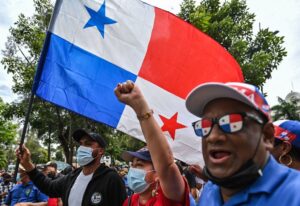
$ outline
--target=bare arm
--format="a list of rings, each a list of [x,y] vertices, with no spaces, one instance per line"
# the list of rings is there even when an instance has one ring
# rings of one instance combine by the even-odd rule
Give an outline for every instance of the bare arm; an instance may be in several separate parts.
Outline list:
[[[31,155],[29,149],[22,145],[22,153],[21,153],[19,148],[17,148],[16,153],[16,154],[20,161],[20,163],[25,169],[31,180],[38,189],[45,194],[49,196],[56,197],[60,197],[64,194],[66,187],[64,186],[66,186],[65,182],[67,181],[68,176],[64,176],[55,180],[53,180],[47,177],[42,173],[37,170],[31,160]],[[43,199],[39,201],[44,201],[44,199]]]
[[[161,187],[163,191],[165,196],[170,199],[175,201],[182,202],[185,197],[185,184],[183,179],[180,173],[178,168],[174,162],[173,154],[165,137],[156,121],[153,116],[146,119],[140,120],[140,124],[149,150],[151,155],[152,161],[159,178]],[[142,116],[150,111],[150,108],[147,103],[138,87],[131,81],[127,81],[126,83],[120,84],[115,88],[115,93],[118,99],[122,102],[132,107],[132,108],[138,116]]]
[[[35,203],[29,202],[26,202],[22,203],[18,203],[14,205],[17,206],[47,206],[48,205],[47,202],[41,202]]]

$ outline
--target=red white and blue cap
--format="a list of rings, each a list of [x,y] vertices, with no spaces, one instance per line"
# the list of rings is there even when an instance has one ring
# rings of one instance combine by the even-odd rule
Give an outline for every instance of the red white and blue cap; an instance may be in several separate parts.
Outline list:
[[[207,104],[213,100],[221,98],[228,98],[236,100],[241,102],[249,106],[254,108],[260,112],[269,120],[271,119],[270,112],[270,107],[267,102],[264,96],[256,86],[250,84],[238,82],[229,82],[225,83],[215,82],[205,83],[200,85],[194,89],[190,92],[186,99],[186,107],[188,111],[197,116],[202,118],[204,108]]]
[[[300,122],[295,120],[278,120],[280,121],[276,121],[273,123],[275,128],[275,138],[276,138],[283,141],[287,141],[291,143],[294,146],[298,148],[300,148]]]

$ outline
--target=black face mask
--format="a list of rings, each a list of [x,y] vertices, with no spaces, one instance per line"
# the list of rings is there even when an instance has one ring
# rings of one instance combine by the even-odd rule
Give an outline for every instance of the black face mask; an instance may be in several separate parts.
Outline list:
[[[52,179],[55,179],[55,173],[50,172],[50,173],[47,174],[48,177]]]
[[[203,168],[203,172],[206,177],[211,181],[216,184],[222,187],[230,189],[236,189],[243,188],[252,183],[261,176],[262,176],[262,172],[260,168],[258,167],[256,163],[254,163],[252,159],[250,159],[234,174],[232,176],[224,178],[218,178],[212,175],[209,171],[206,166]]]
[[[206,166],[204,166],[203,171],[204,175],[213,183],[225,188],[232,189],[236,189],[243,188],[247,186],[256,181],[259,177],[263,175],[263,173],[261,169],[253,160],[257,152],[262,136],[262,133],[261,135],[256,146],[256,148],[252,157],[235,173],[229,177],[222,178],[218,178],[214,176],[211,174]]]

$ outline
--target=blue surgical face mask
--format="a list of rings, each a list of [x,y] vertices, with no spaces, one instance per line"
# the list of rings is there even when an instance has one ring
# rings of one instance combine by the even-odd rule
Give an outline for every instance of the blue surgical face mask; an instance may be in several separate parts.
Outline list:
[[[17,173],[16,180],[18,182],[22,181],[21,180],[20,173]]]
[[[134,168],[130,168],[127,177],[128,185],[130,189],[131,189],[136,193],[142,193],[148,189],[150,185],[150,184],[145,181],[145,177],[147,173],[145,170],[141,169]],[[147,172],[150,172],[155,171],[153,170],[149,171]]]
[[[90,163],[94,160],[94,157],[92,155],[93,149],[89,147],[81,146],[80,146],[77,151],[76,158],[77,156],[77,161],[80,166],[84,166]]]

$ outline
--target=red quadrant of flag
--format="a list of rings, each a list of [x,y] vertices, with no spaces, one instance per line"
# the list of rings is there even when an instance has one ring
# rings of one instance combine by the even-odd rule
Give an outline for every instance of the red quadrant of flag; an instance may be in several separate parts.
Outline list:
[[[151,82],[181,98],[185,99],[188,93],[196,86],[202,83],[210,81],[221,82],[226,82],[230,81],[243,82],[243,76],[240,68],[235,60],[224,48],[211,38],[194,27],[189,24],[181,22],[183,21],[172,14],[155,7],[155,19],[154,26],[146,55],[140,71],[139,76]]]

